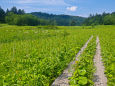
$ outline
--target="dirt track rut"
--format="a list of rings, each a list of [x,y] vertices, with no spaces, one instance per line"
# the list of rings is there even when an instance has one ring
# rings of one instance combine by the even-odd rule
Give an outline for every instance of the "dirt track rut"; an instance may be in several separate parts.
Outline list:
[[[69,82],[68,78],[71,77],[74,70],[73,67],[73,63],[74,65],[76,60],[77,62],[78,58],[87,46],[90,41],[93,37],[92,35],[89,39],[81,49],[76,56],[76,57],[75,61],[70,62],[70,64],[68,66],[58,78],[53,82],[51,86],[69,86]]]
[[[104,68],[101,56],[101,50],[100,46],[99,37],[97,37],[96,42],[97,46],[96,49],[96,53],[94,57],[94,64],[96,68],[96,71],[94,75],[94,81],[95,85],[93,86],[107,86],[107,79],[104,73],[104,69],[106,68]]]

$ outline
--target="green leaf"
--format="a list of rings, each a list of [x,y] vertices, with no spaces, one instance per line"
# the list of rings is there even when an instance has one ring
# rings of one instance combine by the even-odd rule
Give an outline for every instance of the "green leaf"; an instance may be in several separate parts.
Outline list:
[[[78,84],[82,85],[86,85],[88,81],[87,78],[88,77],[79,77],[79,79]]]
[[[86,70],[84,69],[80,70],[78,70],[79,75],[85,75],[86,74]]]
[[[71,86],[72,85],[75,85],[76,84],[76,80],[74,79],[70,81]]]

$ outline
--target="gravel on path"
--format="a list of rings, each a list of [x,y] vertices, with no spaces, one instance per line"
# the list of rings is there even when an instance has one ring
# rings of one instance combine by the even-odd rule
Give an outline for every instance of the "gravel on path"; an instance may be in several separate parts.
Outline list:
[[[99,39],[99,37],[97,37],[96,42],[97,46],[96,49],[96,53],[94,57],[94,64],[96,68],[96,71],[94,75],[94,84],[95,82],[94,86],[107,86],[107,79],[104,73],[105,68],[104,67],[101,56],[101,49]]]

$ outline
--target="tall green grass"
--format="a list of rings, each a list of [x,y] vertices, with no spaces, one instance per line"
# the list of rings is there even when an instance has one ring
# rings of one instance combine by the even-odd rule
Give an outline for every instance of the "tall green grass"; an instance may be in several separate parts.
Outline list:
[[[76,54],[89,38],[91,36],[92,30],[88,29],[84,30],[85,29],[78,29],[82,27],[75,27],[77,28],[71,27],[57,27],[60,29],[49,29],[43,27],[41,28],[37,27],[39,26],[34,27],[24,26],[20,27],[16,26],[9,26],[5,25],[0,28],[0,70],[0,77],[1,85],[6,85],[13,86],[11,85],[24,86],[32,86],[30,85],[39,86],[49,86],[57,76],[61,74],[61,73],[72,59],[74,59],[74,57]]]

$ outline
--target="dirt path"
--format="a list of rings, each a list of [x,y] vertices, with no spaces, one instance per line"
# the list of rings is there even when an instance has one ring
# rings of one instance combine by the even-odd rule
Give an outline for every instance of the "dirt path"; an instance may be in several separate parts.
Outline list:
[[[101,50],[99,41],[99,37],[97,37],[96,42],[97,45],[96,50],[96,55],[94,57],[94,64],[96,68],[96,71],[94,75],[95,79],[94,80],[95,85],[93,86],[107,86],[107,78],[105,76],[104,72],[104,68],[101,56]]]
[[[76,56],[76,57],[75,61],[70,62],[70,64],[68,66],[59,77],[55,80],[51,86],[69,86],[69,82],[68,77],[71,77],[74,70],[73,67],[73,63],[74,65],[76,60],[77,62],[78,58],[87,46],[89,42],[93,37],[92,35],[89,39],[81,49]]]

